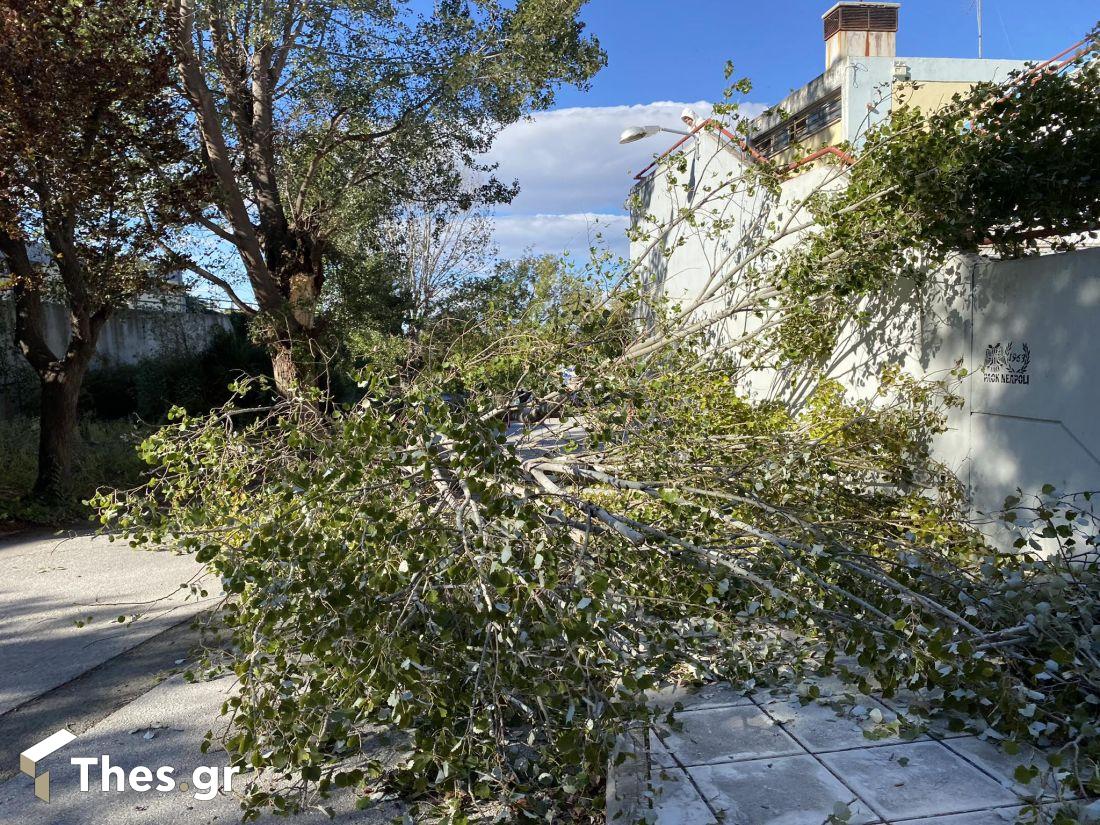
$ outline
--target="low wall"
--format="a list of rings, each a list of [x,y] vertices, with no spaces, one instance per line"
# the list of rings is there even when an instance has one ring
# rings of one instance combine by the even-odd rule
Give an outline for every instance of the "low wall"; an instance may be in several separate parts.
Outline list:
[[[116,310],[101,331],[91,368],[134,363],[164,354],[173,356],[198,355],[205,351],[219,334],[232,330],[231,316],[216,312],[189,312],[147,308]],[[8,295],[0,298],[0,412],[7,413],[9,408],[35,379],[34,374],[15,346],[13,337],[14,317],[14,303]],[[46,304],[44,310],[47,341],[56,354],[63,352],[69,337],[68,308],[58,304]]]

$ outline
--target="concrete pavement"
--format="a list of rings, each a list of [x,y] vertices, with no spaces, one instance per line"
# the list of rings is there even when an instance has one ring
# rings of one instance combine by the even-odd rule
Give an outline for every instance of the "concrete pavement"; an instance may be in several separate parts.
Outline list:
[[[179,673],[191,661],[199,635],[192,618],[208,619],[222,592],[217,581],[204,581],[208,597],[187,599],[188,585],[198,582],[203,568],[191,557],[167,551],[143,551],[85,533],[63,538],[40,532],[0,540],[0,824],[25,823],[32,825],[157,825],[233,823],[240,819],[239,799],[223,788],[209,799],[196,799],[195,768],[223,769],[227,754],[216,748],[203,755],[199,747],[207,730],[219,730],[221,706],[234,683],[229,679],[187,684]],[[90,767],[88,792],[81,791],[80,770],[70,758],[104,756],[127,772],[142,765],[154,773],[153,788],[102,791],[99,766]],[[50,803],[36,798],[33,779],[18,772],[19,753],[64,727],[77,738],[41,762],[36,773],[50,772]],[[336,811],[336,822],[387,823],[404,808],[387,801],[367,810],[356,810],[352,788],[325,802]],[[171,767],[176,786],[169,792],[156,791],[156,770]],[[295,819],[305,825],[334,821],[317,809]],[[140,615],[135,622],[117,623],[118,616]],[[238,792],[245,782],[238,777],[234,787]]]
[[[198,750],[206,730],[219,730],[219,708],[234,685],[231,677],[208,682],[186,683],[180,675],[170,678],[100,722],[43,762],[38,772],[50,771],[51,800],[48,804],[34,797],[34,780],[21,774],[0,785],[0,823],[35,825],[225,825],[239,821],[239,802],[233,794],[220,791],[227,754],[215,748],[205,755]],[[325,803],[335,809],[335,820],[314,809],[292,820],[303,825],[350,822],[366,825],[389,822],[402,808],[390,801],[364,811],[355,810],[353,790],[348,789]],[[154,774],[151,789],[102,790],[100,766],[90,767],[88,791],[81,791],[80,768],[71,764],[69,759],[99,757],[107,754],[111,765],[121,766],[128,774],[136,766],[148,767]],[[219,792],[210,799],[196,799],[195,768],[215,768]],[[169,791],[157,791],[156,770],[171,766],[175,787]],[[264,816],[260,822],[289,822],[285,817]],[[199,775],[199,788],[206,788],[209,776],[205,773]],[[239,791],[245,780],[238,776],[230,783]]]
[[[7,538],[0,543],[0,715],[72,679],[153,636],[213,606],[220,597],[220,585],[215,581],[206,582],[210,594],[206,599],[185,598],[188,592],[179,585],[196,581],[203,569],[192,557],[168,551],[133,550],[125,544],[86,533],[60,538],[47,532]],[[140,614],[138,621],[118,623],[118,617]]]

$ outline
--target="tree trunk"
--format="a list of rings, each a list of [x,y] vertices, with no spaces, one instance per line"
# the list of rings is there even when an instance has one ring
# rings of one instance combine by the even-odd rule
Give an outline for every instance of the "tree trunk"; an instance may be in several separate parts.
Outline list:
[[[75,361],[66,360],[40,375],[41,394],[39,447],[37,477],[32,493],[35,498],[50,501],[62,501],[71,493],[73,452],[77,423],[79,393],[89,358],[79,358]]]
[[[32,497],[56,501],[65,498],[71,490],[71,472],[80,387],[95,350],[99,332],[111,309],[105,306],[90,314],[84,305],[70,306],[70,340],[63,355],[59,357],[47,341],[43,300],[42,273],[31,264],[25,242],[0,229],[0,248],[12,273],[15,310],[14,343],[39,377],[41,392],[39,423],[40,427],[37,477],[31,493]]]
[[[294,345],[292,341],[281,340],[270,344],[269,349],[272,363],[274,383],[277,391],[285,397],[290,397],[300,392],[303,386],[307,386],[310,382],[300,358],[296,358],[294,352]]]
[[[294,271],[279,273],[287,293],[280,317],[269,343],[276,389],[283,395],[288,397],[316,387],[327,394],[326,368],[322,351],[317,339],[319,332],[317,316],[321,285],[323,281],[319,260],[298,261]]]

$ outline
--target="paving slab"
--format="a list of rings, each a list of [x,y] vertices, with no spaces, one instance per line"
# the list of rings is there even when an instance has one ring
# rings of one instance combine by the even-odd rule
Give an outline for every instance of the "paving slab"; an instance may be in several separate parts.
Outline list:
[[[817,701],[803,703],[798,697],[761,703],[761,708],[782,725],[783,729],[812,753],[818,753],[909,741],[895,734],[883,732],[882,725],[896,720],[897,716],[892,710],[869,699],[866,704],[853,706]]]
[[[822,754],[819,758],[864,800],[890,820],[969,812],[1020,803],[1018,796],[976,768],[938,742],[916,742],[911,744],[893,745]]]
[[[1018,816],[1021,809],[1015,806],[983,811],[926,818],[903,820],[898,821],[899,825],[1011,825],[1017,822]]]
[[[628,759],[617,769],[609,772],[606,791],[606,818],[609,825],[632,825],[639,821],[661,825],[713,825],[717,820],[686,772],[676,766],[647,765],[637,737],[625,736],[620,738],[616,752],[625,751]]]
[[[662,709],[672,709],[677,703],[685,710],[706,706],[706,708],[753,705],[753,700],[743,691],[734,689],[727,682],[701,686],[668,686],[651,693],[652,705]]]
[[[802,752],[800,746],[782,730],[776,721],[754,705],[699,709],[676,715],[682,726],[680,730],[674,730],[663,724],[657,724],[658,734],[666,746],[684,766],[718,763],[744,759],[797,754]]]
[[[696,766],[688,769],[710,807],[723,815],[726,825],[802,825],[806,823],[824,823],[830,815],[838,812],[837,805],[846,806],[850,825],[858,825],[879,821],[878,816],[847,787],[810,755],[801,755],[716,765]]]
[[[181,584],[193,580],[203,569],[192,557],[169,551],[134,550],[121,541],[109,542],[106,537],[83,533],[64,538],[41,533],[10,538],[0,541],[0,662],[0,715],[76,677],[124,651],[214,605],[221,594],[219,582],[209,582],[207,599],[186,599]],[[119,624],[117,618],[135,613],[143,614],[138,621]],[[87,622],[83,628],[76,628],[76,621]]]
[[[902,825],[999,825],[1015,821],[1022,805],[1038,801],[1045,821],[1063,804],[1081,809],[1083,820],[1100,822],[1100,800],[1079,800],[1049,792],[1038,779],[1022,785],[1014,778],[1015,767],[1043,757],[1035,751],[1011,757],[995,743],[967,733],[941,734],[942,714],[930,715],[929,733],[909,738],[896,736],[886,727],[915,707],[926,713],[936,707],[936,696],[909,692],[889,699],[865,695],[838,679],[827,677],[816,682],[818,698],[807,702],[809,682],[755,689],[748,698],[726,684],[702,689],[669,688],[654,695],[654,705],[663,711],[679,701],[684,707],[672,716],[682,724],[680,730],[662,723],[660,715],[646,754],[611,771],[608,788],[618,786],[627,802],[608,806],[608,812],[629,807],[630,793],[644,791],[646,771],[677,774],[684,769],[712,814],[722,817],[723,825],[822,825],[839,804],[848,806],[849,822]],[[650,818],[677,823],[693,821],[669,807],[679,805],[694,811],[698,800],[685,792],[664,798],[644,796]]]
[[[657,766],[664,767],[678,767],[677,763],[672,754],[665,745],[655,733],[651,732],[649,735],[649,756],[652,763]]]
[[[654,825],[716,825],[719,821],[700,795],[685,770],[678,768],[667,768],[654,771],[649,785],[643,793],[641,803],[633,810],[618,818],[618,822],[625,825],[643,817]],[[609,823],[615,824],[616,820],[609,819]]]
[[[239,801],[231,794],[219,793],[209,800],[196,799],[194,786],[182,791],[182,783],[190,780],[196,767],[222,768],[228,761],[223,750],[200,754],[199,747],[205,731],[216,728],[221,704],[233,687],[230,677],[208,682],[188,683],[178,676],[169,679],[82,734],[40,765],[39,772],[50,771],[51,800],[47,803],[34,796],[34,780],[22,774],[0,785],[0,822],[34,825],[228,825],[240,820]],[[102,757],[128,771],[136,766],[173,768],[177,787],[171,791],[101,790],[99,768],[93,766],[89,791],[81,793],[79,768],[70,764],[70,757]],[[314,809],[293,820],[304,825],[336,822],[385,823],[402,812],[398,803],[387,802],[366,811],[356,811],[351,790],[328,802],[337,812],[335,820]],[[267,815],[260,822],[289,822],[286,818]]]
[[[998,745],[975,736],[968,736],[945,739],[943,745],[993,776],[1003,785],[1023,797],[1040,798],[1046,796],[1057,797],[1057,788],[1047,770],[1047,764],[1041,753],[1033,748],[1022,746],[1019,754],[1011,755]],[[1040,775],[1028,782],[1022,783],[1016,780],[1015,771],[1018,766],[1036,766],[1040,771]]]
[[[876,697],[881,702],[914,723],[922,725],[930,735],[937,739],[944,739],[974,735],[976,731],[967,729],[975,724],[974,719],[942,710],[942,688],[932,692],[917,692],[904,690],[891,697]],[[963,726],[960,730],[952,730],[951,726],[953,722],[961,722]]]

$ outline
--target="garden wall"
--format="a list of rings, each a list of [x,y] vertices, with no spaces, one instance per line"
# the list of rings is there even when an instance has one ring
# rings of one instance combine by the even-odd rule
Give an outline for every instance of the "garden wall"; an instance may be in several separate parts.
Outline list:
[[[869,305],[873,320],[867,328],[850,330],[835,353],[827,371],[856,396],[872,392],[882,365],[899,362],[913,375],[943,378],[960,362],[970,373],[958,386],[965,405],[949,417],[949,431],[938,439],[934,450],[969,489],[975,516],[997,510],[1017,486],[1033,493],[1049,482],[1065,493],[1100,489],[1100,377],[1097,373],[1096,327],[1100,316],[1100,248],[1002,261],[960,256],[920,292],[907,285]],[[757,384],[759,394],[779,394],[780,381]],[[810,387],[798,386],[793,395],[804,394]]]
[[[131,364],[163,354],[175,357],[202,354],[220,333],[230,331],[232,327],[230,315],[211,311],[191,312],[150,309],[120,309],[110,318],[101,332],[92,368]],[[14,305],[9,296],[0,299],[0,414],[8,415],[37,379],[16,348],[13,341]],[[48,304],[44,307],[47,339],[55,352],[63,352],[69,337],[67,308],[58,304]]]

